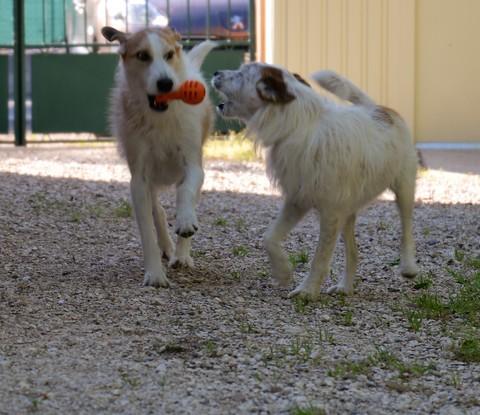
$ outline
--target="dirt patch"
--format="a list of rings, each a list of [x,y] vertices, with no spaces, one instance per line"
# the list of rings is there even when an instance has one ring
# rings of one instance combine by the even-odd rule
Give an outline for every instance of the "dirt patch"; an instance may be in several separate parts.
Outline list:
[[[480,409],[478,391],[480,364],[460,360],[454,349],[464,334],[478,339],[478,326],[460,315],[447,318],[421,317],[420,325],[414,325],[411,316],[416,310],[415,301],[422,289],[446,299],[461,288],[453,273],[465,272],[465,257],[474,258],[480,252],[480,176],[430,171],[419,176],[415,220],[415,234],[422,277],[431,281],[428,285],[401,278],[398,271],[399,219],[390,194],[386,193],[360,216],[356,229],[360,258],[355,295],[349,298],[326,296],[313,305],[286,299],[287,290],[276,289],[270,278],[267,260],[261,244],[263,234],[280,206],[279,194],[270,188],[261,163],[206,162],[206,181],[198,211],[201,228],[193,243],[196,270],[172,269],[167,273],[174,286],[168,289],[143,288],[142,256],[137,230],[129,209],[128,172],[111,145],[89,147],[46,145],[26,149],[0,148],[0,413],[187,413],[198,414],[297,413],[301,410],[323,410],[327,413],[411,414],[416,413],[477,413]],[[318,235],[318,226],[312,214],[297,227],[285,244],[296,264],[296,281],[305,275]],[[170,222],[174,224],[174,193],[165,193],[161,198]],[[339,243],[333,263],[332,280],[343,270],[343,246]]]

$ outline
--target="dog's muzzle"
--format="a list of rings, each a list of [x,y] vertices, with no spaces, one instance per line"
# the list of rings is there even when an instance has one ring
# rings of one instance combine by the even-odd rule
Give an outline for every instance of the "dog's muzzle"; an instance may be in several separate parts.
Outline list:
[[[222,83],[220,78],[221,76],[219,72],[216,72],[213,77],[211,81],[211,83],[214,89],[218,92],[221,97],[226,99],[226,98],[225,94],[221,91],[221,87]],[[220,102],[216,107],[216,110],[219,115],[223,115],[224,114],[225,104],[224,102]]]
[[[168,108],[168,104],[165,102],[159,102],[155,99],[155,95],[148,95],[147,98],[148,96],[149,107],[153,110],[159,112],[163,112],[167,110]]]

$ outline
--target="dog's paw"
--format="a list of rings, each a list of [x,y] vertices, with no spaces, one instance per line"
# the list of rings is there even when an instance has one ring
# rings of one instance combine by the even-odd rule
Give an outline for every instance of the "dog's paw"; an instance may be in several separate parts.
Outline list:
[[[180,236],[184,238],[188,238],[193,236],[198,229],[199,225],[195,214],[194,213],[190,215],[177,215],[176,228],[175,233]]]
[[[353,287],[350,287],[346,285],[340,283],[340,284],[335,285],[328,288],[327,291],[328,294],[342,294],[349,295],[353,294]]]
[[[272,276],[277,285],[281,287],[286,287],[292,282],[293,278],[293,272],[289,262],[287,258],[283,256],[279,258],[274,259],[276,260],[271,259],[271,268]]]
[[[143,285],[145,286],[160,287],[167,288],[171,285],[163,270],[160,271],[152,272],[148,271],[145,273]]]
[[[302,284],[288,294],[288,298],[297,298],[309,301],[314,301],[318,299],[320,295],[320,291],[305,287]]]
[[[413,278],[418,274],[419,270],[416,264],[415,263],[411,263],[409,264],[401,264],[401,268],[400,266],[402,276],[406,278]]]
[[[170,260],[174,257],[174,254],[175,250],[174,245],[172,241],[169,236],[168,240],[163,241],[159,241],[159,247],[162,253],[163,258]]]
[[[275,282],[279,287],[287,287],[293,280],[293,274],[291,270],[287,268],[288,269],[276,270],[272,270],[272,275]]]
[[[194,262],[191,256],[190,255],[187,255],[183,256],[172,256],[169,262],[169,267],[176,268],[183,267],[194,268]]]

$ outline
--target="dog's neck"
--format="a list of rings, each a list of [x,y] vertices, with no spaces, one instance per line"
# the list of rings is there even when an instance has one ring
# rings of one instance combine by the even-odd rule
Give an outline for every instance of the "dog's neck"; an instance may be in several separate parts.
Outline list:
[[[246,122],[247,130],[247,134],[253,137],[258,144],[265,147],[269,147],[279,143],[291,137],[311,130],[313,124],[317,123],[326,106],[326,100],[309,88],[299,84],[293,91],[296,98],[288,104],[269,104],[260,109]]]

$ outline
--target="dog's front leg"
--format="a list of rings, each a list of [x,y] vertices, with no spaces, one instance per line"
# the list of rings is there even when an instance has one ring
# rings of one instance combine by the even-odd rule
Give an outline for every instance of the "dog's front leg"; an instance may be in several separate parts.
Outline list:
[[[201,164],[193,163],[186,165],[184,178],[177,188],[177,207],[176,230],[178,237],[175,256],[170,262],[170,266],[180,265],[178,264],[193,267],[193,260],[190,255],[191,241],[191,237],[198,229],[198,223],[195,208],[198,197],[204,178],[204,173]]]
[[[141,174],[133,174],[130,185],[135,214],[140,233],[144,257],[145,270],[144,285],[148,286],[163,287],[168,287],[169,285],[161,259],[160,253],[155,236],[155,232],[152,208],[152,196],[150,187],[146,182]]]
[[[292,270],[288,258],[282,248],[281,243],[296,224],[300,221],[307,211],[306,209],[299,207],[292,203],[286,201],[282,208],[279,216],[275,222],[271,225],[264,238],[264,245],[268,254],[272,270],[273,276],[280,286],[286,286],[292,280]]]

